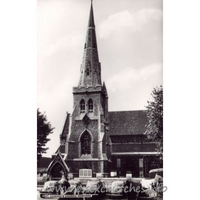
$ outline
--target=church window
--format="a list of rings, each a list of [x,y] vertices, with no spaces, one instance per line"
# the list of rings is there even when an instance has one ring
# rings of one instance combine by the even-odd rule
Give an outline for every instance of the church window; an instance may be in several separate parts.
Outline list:
[[[90,71],[88,67],[86,71],[87,77],[90,73]]]
[[[81,113],[85,113],[85,101],[82,99],[80,103],[80,111]]]
[[[91,154],[91,136],[90,135],[86,130],[85,134],[84,132],[81,138],[81,154]]]
[[[89,109],[89,113],[93,112],[93,103],[92,99],[89,99],[88,104]]]

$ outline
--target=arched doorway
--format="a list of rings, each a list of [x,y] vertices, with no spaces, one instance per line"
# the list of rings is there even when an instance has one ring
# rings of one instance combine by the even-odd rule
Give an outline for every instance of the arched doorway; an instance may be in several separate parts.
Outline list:
[[[67,175],[64,170],[62,166],[58,161],[52,168],[50,174],[51,174],[51,178],[57,180],[57,179],[61,179],[63,172],[66,178]]]

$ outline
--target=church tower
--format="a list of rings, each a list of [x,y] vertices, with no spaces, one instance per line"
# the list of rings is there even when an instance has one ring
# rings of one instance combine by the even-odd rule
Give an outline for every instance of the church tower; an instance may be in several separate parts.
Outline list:
[[[73,111],[70,120],[69,131],[66,140],[65,147],[65,151],[67,155],[66,159],[66,163],[72,173],[76,176],[80,175],[80,169],[87,169],[92,173],[87,176],[95,176],[96,173],[100,173],[105,174],[107,171],[108,160],[107,155],[107,145],[108,137],[106,133],[106,127],[108,115],[108,97],[106,87],[104,82],[102,85],[101,76],[101,65],[99,61],[95,27],[93,9],[93,4],[91,1],[91,5],[84,48],[83,57],[80,69],[80,77],[79,82],[77,87],[73,87]]]
[[[145,134],[146,128],[149,123],[146,110],[126,111],[116,111],[108,112],[108,96],[105,84],[101,79],[101,65],[99,61],[97,42],[95,28],[93,8],[93,2],[91,4],[85,42],[84,45],[83,56],[80,69],[80,77],[76,87],[73,87],[73,110],[71,114],[67,113],[63,129],[60,135],[60,146],[52,157],[52,161],[48,167],[47,172],[52,180],[56,180],[60,179],[62,174],[66,176],[73,174],[74,177],[80,177],[87,178],[101,175],[104,176],[116,176],[118,171],[118,176],[126,177],[128,175],[134,177],[143,177],[149,175],[149,170],[162,167],[159,160],[160,155],[157,151],[156,144],[148,141]]]

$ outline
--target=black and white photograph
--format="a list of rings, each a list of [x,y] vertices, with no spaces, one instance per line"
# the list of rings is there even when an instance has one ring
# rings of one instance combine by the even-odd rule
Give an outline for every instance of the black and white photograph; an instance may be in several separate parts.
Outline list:
[[[70,199],[145,199],[162,200],[167,188],[163,183],[163,38],[163,0],[158,0],[37,0],[37,7],[37,199],[57,199],[61,200]]]
[[[199,87],[200,83],[199,74],[200,58],[199,60],[200,34],[199,24],[200,14],[199,10],[200,4],[199,0],[43,0],[30,1],[24,0],[10,0],[1,2],[0,11],[0,21],[1,27],[0,48],[1,56],[0,61],[1,71],[0,76],[1,96],[0,101],[1,109],[1,163],[0,167],[1,175],[1,199],[44,200],[97,199],[101,200],[114,199],[161,200],[198,199],[199,171],[200,167],[199,156],[199,123],[200,103]]]

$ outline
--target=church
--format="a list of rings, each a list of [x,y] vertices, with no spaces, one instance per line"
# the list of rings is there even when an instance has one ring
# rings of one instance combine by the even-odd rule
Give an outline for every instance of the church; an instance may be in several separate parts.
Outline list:
[[[146,177],[150,169],[162,167],[159,158],[159,153],[157,152],[155,143],[149,142],[144,134],[148,122],[147,115],[145,110],[127,111],[121,111],[109,112],[108,100],[109,92],[106,88],[106,84],[101,79],[101,71],[103,67],[99,61],[93,9],[92,1],[90,10],[82,61],[80,71],[80,78],[77,86],[73,87],[73,113],[66,113],[66,118],[60,138],[60,145],[54,155],[52,155],[52,160],[48,167],[47,172],[52,179],[60,178],[63,171],[66,176],[70,173],[75,177],[95,177],[99,176],[104,177],[117,176],[124,177],[128,174],[134,177]]]

